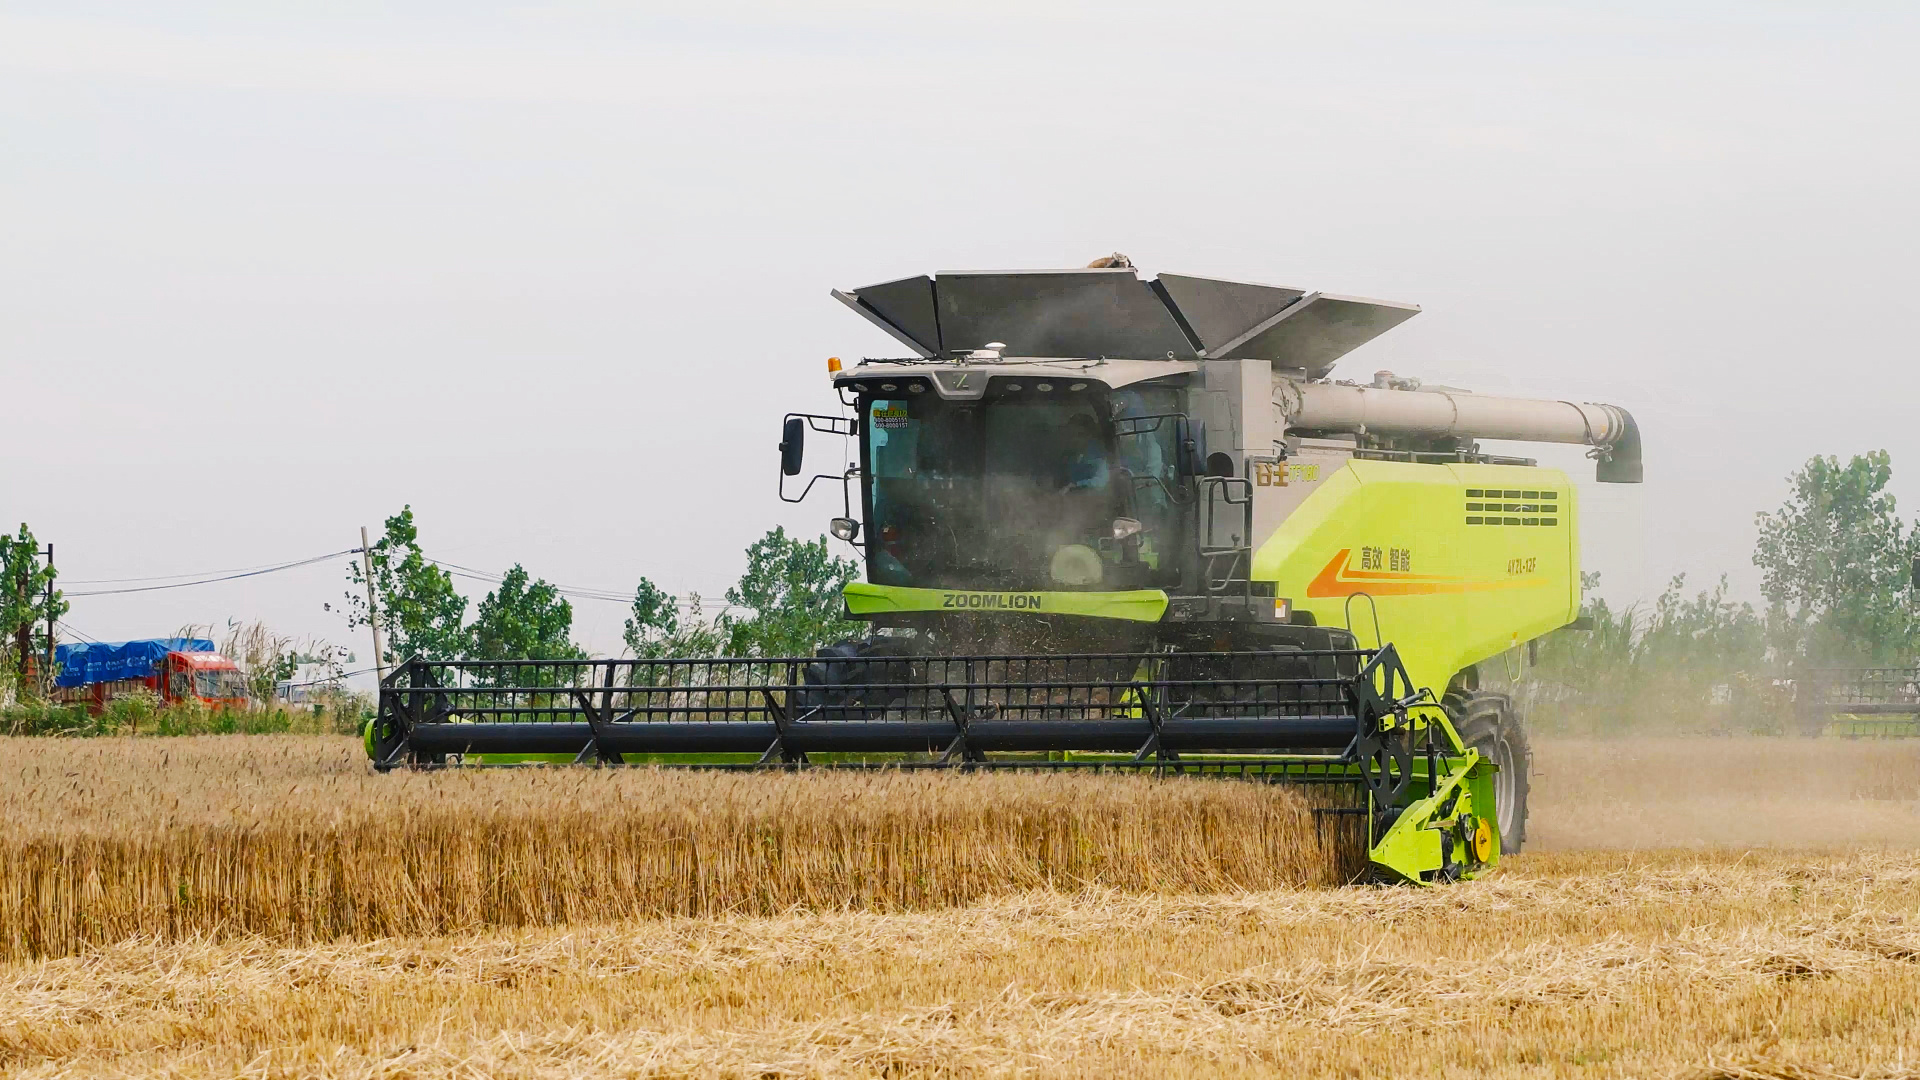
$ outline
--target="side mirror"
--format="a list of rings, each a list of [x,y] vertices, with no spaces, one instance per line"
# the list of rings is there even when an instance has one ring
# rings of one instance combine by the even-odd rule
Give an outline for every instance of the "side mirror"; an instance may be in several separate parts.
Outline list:
[[[782,440],[779,446],[782,473],[787,476],[799,475],[803,464],[806,421],[803,417],[788,417],[784,423]]]

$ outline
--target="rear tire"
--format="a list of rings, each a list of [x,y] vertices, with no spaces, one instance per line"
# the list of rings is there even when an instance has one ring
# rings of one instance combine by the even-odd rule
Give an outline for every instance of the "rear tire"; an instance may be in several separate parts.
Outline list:
[[[1460,740],[1497,765],[1494,776],[1496,823],[1503,855],[1519,852],[1526,838],[1530,781],[1531,752],[1524,724],[1507,696],[1499,694],[1477,693],[1449,698],[1446,703]]]

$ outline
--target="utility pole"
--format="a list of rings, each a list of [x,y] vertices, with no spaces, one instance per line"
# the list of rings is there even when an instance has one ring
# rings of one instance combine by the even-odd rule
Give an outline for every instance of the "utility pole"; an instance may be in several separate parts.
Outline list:
[[[47,569],[48,573],[44,595],[46,623],[45,661],[42,671],[42,680],[50,689],[55,675],[54,671],[56,616],[54,602],[54,579],[53,546],[50,541],[46,547]]]
[[[20,546],[13,549],[17,559],[15,590],[21,621],[13,630],[17,655],[18,692],[25,695],[32,660],[31,637],[33,622],[30,609],[30,586],[33,558],[39,551],[28,553]]]
[[[368,616],[374,644],[374,661],[378,679],[383,683],[385,678],[384,659],[384,645],[378,617],[374,584],[371,567],[370,546],[366,526],[361,527],[363,567],[368,596]]]

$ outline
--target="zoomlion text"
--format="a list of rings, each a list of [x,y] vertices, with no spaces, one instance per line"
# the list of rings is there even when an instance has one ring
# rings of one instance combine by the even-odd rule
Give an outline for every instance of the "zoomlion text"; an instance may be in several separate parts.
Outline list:
[[[1015,593],[944,593],[942,597],[942,609],[996,609],[1039,610],[1043,604],[1041,594]]]

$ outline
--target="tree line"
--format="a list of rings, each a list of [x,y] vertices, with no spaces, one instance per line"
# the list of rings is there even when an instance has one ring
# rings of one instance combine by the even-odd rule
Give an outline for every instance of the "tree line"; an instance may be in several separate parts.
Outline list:
[[[841,589],[858,574],[857,563],[831,554],[826,537],[801,541],[777,527],[746,548],[746,570],[724,596],[727,607],[712,617],[704,615],[700,595],[673,596],[645,577],[638,581],[622,633],[627,651],[636,658],[736,656],[757,657],[808,655],[819,645],[858,633],[861,624],[844,621]],[[588,652],[572,639],[573,607],[557,587],[514,564],[468,615],[469,600],[454,587],[452,573],[425,556],[411,506],[385,520],[383,535],[367,552],[387,664],[413,657],[438,661],[570,660],[586,658]],[[357,563],[350,567],[344,609],[351,627],[370,626],[364,569]]]
[[[1725,576],[1712,588],[1689,593],[1682,574],[1649,604],[1616,608],[1594,595],[1582,605],[1586,631],[1558,631],[1539,642],[1539,661],[1526,680],[1532,693],[1648,715],[1709,707],[1729,695],[1778,693],[1777,682],[1807,668],[1912,662],[1920,629],[1913,593],[1913,564],[1920,551],[1920,528],[1898,516],[1889,454],[1877,451],[1850,459],[1815,456],[1789,477],[1790,495],[1778,510],[1760,513],[1753,562],[1761,570],[1764,607],[1731,600]],[[859,572],[854,561],[832,555],[826,537],[802,541],[777,527],[747,547],[745,572],[725,594],[726,610],[708,618],[697,594],[675,597],[642,576],[635,589],[622,635],[628,652],[636,658],[806,655],[822,644],[858,634],[861,624],[844,620],[840,589]],[[572,638],[573,608],[558,588],[515,564],[476,605],[454,587],[452,573],[425,557],[411,506],[391,517],[368,555],[389,664],[414,656],[435,660],[574,659],[587,654]],[[22,523],[16,535],[0,534],[0,674],[27,689],[48,646],[47,625],[69,609],[32,530]],[[357,562],[350,569],[344,611],[352,627],[367,627],[366,576]],[[1581,584],[1590,595],[1599,577],[1590,573]]]
[[[801,541],[777,527],[746,548],[746,570],[724,596],[727,608],[709,618],[697,593],[677,598],[643,576],[636,586],[622,634],[627,651],[637,658],[733,656],[757,657],[807,655],[822,644],[857,634],[862,625],[844,620],[841,589],[858,574],[855,562],[831,554],[827,537]],[[572,639],[573,606],[554,584],[532,576],[517,562],[476,605],[454,587],[452,574],[425,556],[411,506],[385,520],[383,535],[367,552],[388,665],[416,656],[433,660],[559,660],[585,658],[588,652]],[[0,534],[0,689],[38,698],[52,677],[41,660],[51,646],[47,628],[65,615],[70,605],[54,584],[57,574],[30,528],[23,522],[17,535]],[[271,699],[273,683],[289,677],[303,659],[323,660],[336,671],[346,650],[318,643],[305,653],[288,647],[291,640],[273,639],[270,649],[252,639],[267,631],[256,623],[252,638],[230,634],[224,648],[245,663],[258,697]],[[358,561],[350,567],[343,611],[351,629],[369,626],[366,575]]]
[[[1616,608],[1592,594],[1600,575],[1583,574],[1583,629],[1558,631],[1539,642],[1538,661],[1521,688],[1535,699],[1536,715],[1551,725],[1555,717],[1597,729],[1647,723],[1781,729],[1788,721],[1796,686],[1815,668],[1912,664],[1920,631],[1912,571],[1920,549],[1920,528],[1900,518],[1895,497],[1887,490],[1892,478],[1890,456],[1883,450],[1848,459],[1817,455],[1789,476],[1789,496],[1777,510],[1756,514],[1757,538],[1751,561],[1761,571],[1763,607],[1731,599],[1725,574],[1712,588],[1688,592],[1685,575],[1676,575],[1652,604]]]

